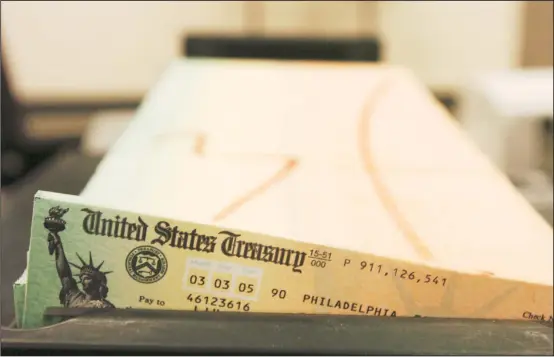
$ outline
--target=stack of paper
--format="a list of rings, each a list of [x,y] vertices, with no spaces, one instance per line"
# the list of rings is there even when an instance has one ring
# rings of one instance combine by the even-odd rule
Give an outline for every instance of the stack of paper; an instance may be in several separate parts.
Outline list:
[[[185,61],[175,62],[145,100],[130,126],[105,158],[80,197],[39,193],[35,202],[23,325],[29,327],[43,325],[42,313],[47,306],[187,309],[224,311],[359,314],[375,316],[423,316],[552,319],[553,256],[552,228],[535,212],[500,173],[475,148],[431,95],[405,70],[386,66],[246,61]]]

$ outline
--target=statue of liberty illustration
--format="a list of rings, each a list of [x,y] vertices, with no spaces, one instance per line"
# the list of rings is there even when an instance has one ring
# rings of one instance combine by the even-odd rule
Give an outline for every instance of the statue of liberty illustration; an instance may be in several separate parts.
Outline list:
[[[77,265],[68,261],[59,234],[66,229],[66,222],[61,218],[70,210],[56,206],[49,209],[49,216],[44,219],[44,227],[49,231],[48,236],[48,246],[49,254],[55,256],[56,269],[62,285],[59,296],[60,302],[64,307],[75,308],[112,308],[116,307],[106,299],[109,291],[107,284],[107,274],[111,273],[109,270],[104,272],[100,270],[104,262],[101,263],[97,266],[94,265],[92,255],[89,251],[89,260],[87,264],[78,253],[77,256],[81,265]],[[77,269],[78,273],[73,276],[70,265]],[[82,288],[80,289],[74,276],[78,277]]]

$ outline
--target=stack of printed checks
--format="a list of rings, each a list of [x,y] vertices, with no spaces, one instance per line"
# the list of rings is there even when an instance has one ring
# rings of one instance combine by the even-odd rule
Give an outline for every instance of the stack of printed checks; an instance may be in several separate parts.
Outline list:
[[[80,197],[41,192],[36,195],[27,273],[16,285],[19,318],[23,327],[36,327],[49,323],[42,318],[47,307],[86,308],[133,308],[257,312],[453,317],[552,320],[553,278],[553,229],[534,211],[498,170],[472,145],[443,108],[407,70],[380,65],[260,61],[182,60],[172,65],[146,98],[127,130],[107,154]]]

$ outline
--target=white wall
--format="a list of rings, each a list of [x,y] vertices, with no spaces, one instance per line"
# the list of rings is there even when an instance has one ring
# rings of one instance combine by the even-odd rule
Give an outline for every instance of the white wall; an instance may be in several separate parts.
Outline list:
[[[239,33],[246,31],[261,30],[265,33],[312,33],[349,35],[367,30],[368,24],[358,27],[355,17],[358,5],[353,1],[331,2],[312,2],[248,3],[243,1],[147,2],[89,2],[85,1],[49,2],[14,2],[2,2],[2,39],[7,52],[7,61],[13,74],[16,90],[23,100],[80,99],[84,96],[96,99],[114,97],[120,98],[140,96],[151,86],[170,61],[180,55],[183,35],[189,31]],[[265,22],[261,28],[253,27],[256,20],[245,16],[245,6],[256,7],[263,9]]]
[[[523,12],[521,1],[411,1],[379,2],[379,32],[387,46],[386,58],[389,62],[408,66],[413,69],[425,83],[439,90],[457,91],[473,73],[495,69],[513,68],[519,65],[521,42],[521,32]]]
[[[370,2],[350,1],[269,1],[263,2],[265,6],[265,22],[263,28],[263,33],[288,35],[301,34],[316,36],[356,36],[376,32],[377,28],[376,20],[377,10],[377,3]],[[363,13],[363,24],[361,17],[359,12]]]
[[[160,2],[42,2],[2,1],[2,39],[18,94],[25,100],[101,98],[120,98],[140,96],[152,85],[170,60],[180,55],[182,35],[187,31],[213,31],[237,33],[261,29],[251,24],[257,19],[245,18],[245,5],[243,1]],[[389,62],[409,66],[428,84],[438,89],[457,90],[466,77],[475,71],[517,66],[520,44],[519,33],[521,5],[517,2],[377,2],[358,3],[349,1],[333,2],[291,2],[265,2],[262,30],[266,33],[307,33],[325,35],[354,35],[378,31],[385,41],[385,57]],[[357,14],[360,9],[364,12],[362,17]]]
[[[2,2],[2,38],[18,92],[24,99],[77,98],[84,96],[97,97],[135,97],[144,93],[153,83],[171,59],[178,56],[181,46],[181,35],[187,26],[191,30],[240,31],[242,24],[242,5],[235,2],[138,2],[79,2],[75,1],[59,2],[46,2]]]

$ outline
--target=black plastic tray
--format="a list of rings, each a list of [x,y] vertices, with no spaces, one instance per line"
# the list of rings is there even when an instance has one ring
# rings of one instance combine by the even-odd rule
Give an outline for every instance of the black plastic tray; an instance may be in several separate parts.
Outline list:
[[[50,316],[67,316],[69,320],[49,327],[32,330],[2,329],[2,354],[150,354],[211,355],[222,354],[245,355],[463,355],[553,355],[553,329],[550,325],[529,321],[500,321],[469,319],[409,318],[385,318],[361,316],[341,316],[319,315],[191,312],[148,310],[91,310],[53,308],[46,313]]]

